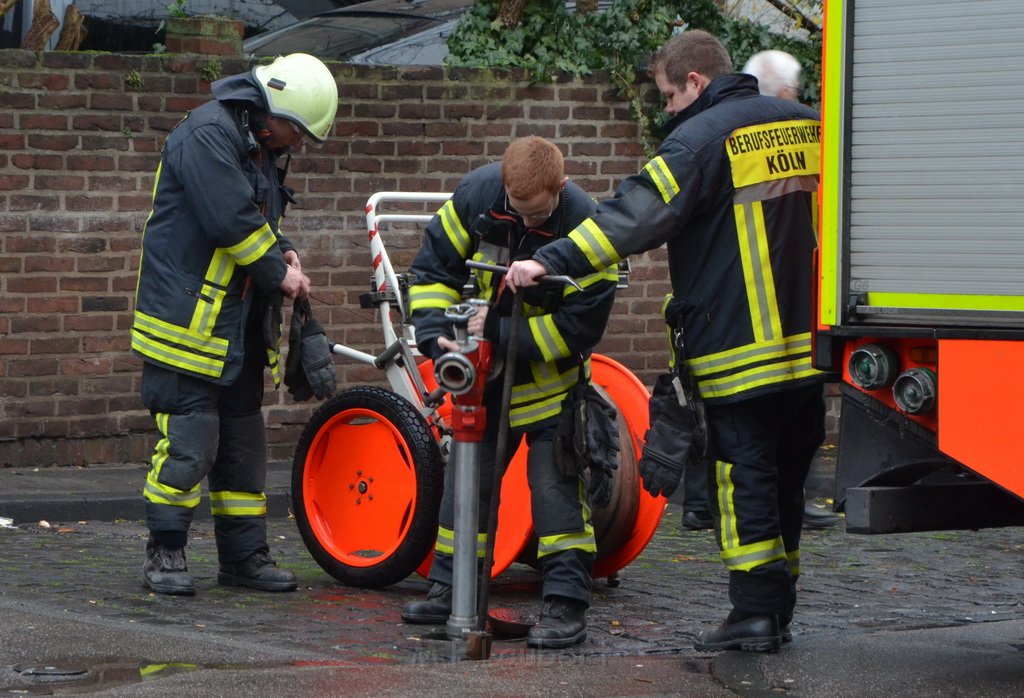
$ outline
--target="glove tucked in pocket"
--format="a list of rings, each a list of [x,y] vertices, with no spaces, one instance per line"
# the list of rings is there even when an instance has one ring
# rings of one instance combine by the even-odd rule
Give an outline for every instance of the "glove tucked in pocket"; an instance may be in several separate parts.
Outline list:
[[[300,402],[315,397],[321,400],[331,396],[336,392],[337,382],[336,370],[332,358],[331,346],[320,323],[313,318],[308,299],[297,299],[294,305],[288,341],[289,347],[285,370],[284,382],[293,398]]]
[[[562,475],[579,476],[589,469],[588,489],[593,509],[600,509],[608,504],[611,497],[613,472],[618,466],[620,448],[617,411],[588,383],[577,383],[569,391],[564,399],[557,429],[555,456],[555,467]]]

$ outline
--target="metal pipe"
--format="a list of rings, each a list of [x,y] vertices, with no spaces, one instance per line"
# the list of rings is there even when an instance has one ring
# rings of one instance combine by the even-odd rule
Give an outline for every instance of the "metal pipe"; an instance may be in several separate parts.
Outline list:
[[[558,283],[572,286],[577,290],[582,291],[583,289],[572,277],[565,275],[544,275],[536,279],[540,282],[547,283]],[[508,271],[509,267],[470,260],[466,260],[466,266],[472,268],[504,274]]]
[[[453,448],[455,470],[454,485],[454,537],[452,611],[446,625],[447,636],[452,639],[462,639],[477,627],[477,543],[479,524],[479,443],[455,440]]]

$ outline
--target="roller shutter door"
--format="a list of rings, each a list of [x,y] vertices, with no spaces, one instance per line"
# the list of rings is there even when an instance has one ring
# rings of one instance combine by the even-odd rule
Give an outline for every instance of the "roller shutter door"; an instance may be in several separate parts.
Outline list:
[[[990,324],[1024,326],[1024,0],[847,0],[852,19],[845,41],[853,56],[852,73],[847,73],[845,120],[848,170],[845,180],[845,232],[848,242],[845,265],[854,323]]]

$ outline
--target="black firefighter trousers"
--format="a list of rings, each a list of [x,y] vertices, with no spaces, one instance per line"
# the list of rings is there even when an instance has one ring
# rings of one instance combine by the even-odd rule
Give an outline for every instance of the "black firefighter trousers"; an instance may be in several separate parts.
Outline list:
[[[592,569],[596,554],[596,546],[586,492],[581,477],[561,475],[554,466],[555,434],[557,428],[545,426],[525,433],[518,429],[512,429],[509,434],[507,458],[509,462],[525,436],[528,447],[527,477],[531,493],[531,506],[534,530],[539,540],[539,565],[542,578],[542,595],[545,600],[555,596],[571,598],[589,606],[591,601]],[[447,537],[451,542],[454,520],[454,463],[449,461],[445,474],[445,486],[439,516],[438,541],[428,578],[434,582],[452,585],[453,559],[449,547],[441,542]],[[486,533],[495,459],[496,429],[491,425],[498,420],[490,420],[480,450],[480,487],[478,532]]]
[[[714,458],[709,461],[709,498],[722,559],[729,571],[729,596],[734,609],[742,615],[777,615],[784,626],[791,619],[796,600],[796,580],[799,574],[799,547],[804,507],[804,485],[813,457],[824,439],[824,407],[822,385],[817,383],[726,404],[706,402],[709,430],[713,440]]]
[[[161,437],[155,448],[144,492],[147,523],[154,541],[172,547],[183,547],[200,497],[200,483],[208,476],[218,555],[222,563],[246,560],[252,553],[266,549],[266,503],[267,443],[261,407],[263,398],[265,357],[261,348],[248,349],[240,376],[232,385],[224,386],[144,362],[141,389],[142,400],[156,420]]]

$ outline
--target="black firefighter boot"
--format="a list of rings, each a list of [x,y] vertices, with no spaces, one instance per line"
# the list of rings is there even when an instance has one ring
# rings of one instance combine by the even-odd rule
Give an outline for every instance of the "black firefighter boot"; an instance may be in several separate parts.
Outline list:
[[[401,612],[401,617],[404,622],[416,624],[445,624],[452,613],[452,586],[439,582],[435,582],[429,591],[425,600],[412,601],[404,605]]]
[[[780,648],[782,641],[778,617],[774,615],[748,615],[740,613],[734,609],[727,618],[717,629],[710,631],[700,631],[694,644],[695,649],[699,651],[720,651],[737,649],[750,652],[775,652]]]
[[[146,559],[143,565],[143,583],[146,588],[158,593],[174,595],[194,595],[195,591],[193,580],[187,569],[187,565],[184,549],[180,548],[169,547],[149,540],[146,546]]]
[[[557,596],[553,596],[545,601],[540,620],[527,634],[527,647],[542,649],[545,648],[558,649],[566,648],[582,642],[586,639],[586,615],[587,605],[579,600]]]
[[[221,561],[218,576],[218,584],[226,586],[242,586],[264,591],[276,592],[293,591],[298,586],[296,577],[291,571],[280,569],[269,555],[268,550],[259,550],[243,561],[231,562]]]

